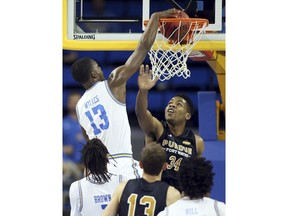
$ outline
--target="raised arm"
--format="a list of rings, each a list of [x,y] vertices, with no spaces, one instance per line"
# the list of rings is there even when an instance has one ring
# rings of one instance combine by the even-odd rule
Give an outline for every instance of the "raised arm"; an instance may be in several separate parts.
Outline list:
[[[153,44],[155,40],[158,29],[158,23],[161,18],[170,17],[178,17],[180,13],[180,10],[172,9],[167,10],[160,12],[156,12],[151,15],[149,22],[146,28],[139,41],[138,45],[136,49],[128,59],[125,64],[113,70],[108,80],[110,88],[116,87],[120,85],[126,84],[127,80],[138,70],[140,66],[143,62],[146,56]]]
[[[151,137],[156,141],[160,136],[162,133],[164,129],[160,121],[154,117],[152,115],[148,109],[148,92],[156,83],[158,79],[156,77],[153,81],[152,77],[152,73],[147,64],[144,70],[144,65],[141,65],[138,78],[138,82],[139,90],[136,99],[136,103],[135,110],[139,125],[144,132],[146,136]]]

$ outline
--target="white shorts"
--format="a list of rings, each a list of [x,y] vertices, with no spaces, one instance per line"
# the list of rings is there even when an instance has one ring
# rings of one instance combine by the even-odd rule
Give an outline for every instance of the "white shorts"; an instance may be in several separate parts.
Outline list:
[[[107,166],[110,173],[123,176],[123,181],[130,180],[128,179],[133,179],[142,177],[143,171],[140,167],[138,161],[133,159],[131,156],[123,157],[115,157],[111,156],[115,159],[109,158],[109,162]]]

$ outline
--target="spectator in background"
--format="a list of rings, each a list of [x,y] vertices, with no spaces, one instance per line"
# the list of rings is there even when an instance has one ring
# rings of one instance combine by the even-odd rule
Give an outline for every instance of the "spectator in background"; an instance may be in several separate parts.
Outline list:
[[[82,171],[80,163],[81,154],[80,151],[84,143],[85,145],[85,140],[83,136],[81,128],[77,120],[76,109],[76,105],[79,100],[81,96],[80,93],[75,91],[70,93],[68,97],[67,106],[67,113],[63,119],[63,195],[64,209],[70,210],[68,191],[70,186],[72,182],[81,178],[82,176]]]
[[[80,153],[83,144],[85,144],[85,140],[82,133],[81,127],[78,122],[77,118],[76,109],[76,105],[80,98],[81,98],[81,94],[77,91],[73,91],[69,94],[67,104],[67,113],[65,117],[64,115],[63,122],[63,156],[65,160],[70,160],[78,164],[80,163],[81,154]]]
[[[160,145],[156,144],[152,144],[143,148],[141,152],[140,166],[143,170],[143,177],[139,179],[132,179],[127,182],[123,182],[118,186],[113,194],[111,202],[109,203],[102,216],[116,216],[116,214],[120,216],[135,215],[146,215],[155,216],[167,206],[173,203],[180,198],[180,194],[178,190],[164,182],[161,182],[161,177],[162,171],[166,169],[166,154],[164,150]]]
[[[64,88],[68,88],[72,87],[72,88],[76,87],[80,87],[79,84],[74,81],[70,73],[70,69],[72,64],[78,59],[80,53],[78,51],[68,50],[62,50],[62,55],[63,65],[62,63],[63,69],[62,67],[63,86]]]
[[[225,204],[211,198],[205,197],[206,195],[210,193],[213,185],[213,179],[214,175],[213,170],[213,166],[211,162],[202,157],[193,157],[187,158],[182,160],[181,166],[179,170],[178,175],[179,182],[183,189],[183,194],[184,196],[173,204],[165,208],[165,210],[159,213],[158,216],[175,216],[198,215],[221,216],[225,216]]]
[[[75,61],[77,60],[78,56],[78,55],[77,51],[65,50],[63,50],[63,63],[64,67],[65,65],[69,66],[70,65]]]
[[[81,160],[84,166],[84,173],[85,177],[80,180],[73,182],[70,187],[69,194],[71,206],[71,212],[70,216],[79,216],[83,215],[88,216],[100,216],[103,211],[107,205],[110,201],[113,193],[118,184],[122,181],[122,175],[117,176],[112,174],[108,172],[107,165],[109,162],[108,157],[109,153],[107,149],[100,139],[95,138],[87,142],[87,144],[83,146]]]
[[[85,17],[95,19],[103,19],[112,18],[116,16],[114,10],[113,12],[108,8],[106,4],[106,0],[91,0],[91,8],[90,10],[86,10],[83,12]],[[82,27],[85,33],[104,33],[119,32],[120,28],[120,27],[119,23],[115,23],[109,22],[111,23],[103,22],[86,22]]]

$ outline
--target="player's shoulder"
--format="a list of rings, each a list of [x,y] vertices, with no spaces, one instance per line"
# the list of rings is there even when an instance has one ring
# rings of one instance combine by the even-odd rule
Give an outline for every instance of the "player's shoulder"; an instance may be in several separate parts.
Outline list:
[[[114,192],[114,195],[120,199],[121,196],[127,184],[127,181],[122,181],[124,182],[120,182],[116,188]]]
[[[167,192],[167,198],[166,202],[167,206],[168,206],[174,203],[180,199],[181,198],[181,194],[180,193],[175,187],[171,186],[169,186]]]
[[[226,204],[223,202],[216,200],[215,201],[215,208],[219,215],[221,216],[225,216],[226,214],[225,215],[226,209]]]
[[[181,195],[179,191],[174,187],[169,185],[167,191],[168,189],[168,194],[170,194],[174,196],[176,196],[180,198]]]
[[[70,190],[76,188],[78,188],[78,185],[80,180],[79,180],[72,182],[70,186]]]
[[[204,143],[204,142],[203,138],[199,135],[194,133],[196,143]]]
[[[221,201],[215,200],[216,203],[217,201],[217,205],[222,208],[225,208],[226,204],[225,203]]]
[[[79,192],[78,193],[79,189],[79,186],[80,180],[76,180],[78,181],[73,181],[75,182],[71,183],[69,190],[69,194],[70,198],[77,196],[78,196]]]
[[[226,205],[224,202],[214,199],[210,197],[204,197],[203,199],[207,202],[212,203],[214,205],[221,206],[221,207]]]
[[[71,187],[77,187],[78,189],[79,185],[79,184],[83,184],[83,182],[86,182],[86,177],[84,177],[80,179],[75,181],[72,183],[71,184],[70,188]]]

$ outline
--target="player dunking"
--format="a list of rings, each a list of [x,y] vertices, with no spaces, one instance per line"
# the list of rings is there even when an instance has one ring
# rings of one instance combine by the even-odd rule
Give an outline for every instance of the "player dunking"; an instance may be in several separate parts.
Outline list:
[[[201,156],[204,150],[204,142],[202,138],[194,133],[191,129],[186,126],[186,122],[190,119],[193,113],[193,104],[189,97],[185,95],[175,95],[168,103],[165,110],[165,121],[160,122],[159,120],[152,116],[148,109],[148,91],[157,83],[157,79],[152,80],[152,72],[147,64],[144,70],[144,65],[141,65],[138,80],[139,91],[136,100],[136,113],[140,127],[145,132],[145,143],[148,144],[155,141],[161,144],[163,148],[165,148],[167,156],[167,168],[162,175],[162,180],[175,187],[180,191],[182,191],[177,178],[177,173],[183,159],[196,155]]]
[[[86,91],[78,103],[76,108],[79,122],[87,139],[91,139],[95,137],[101,139],[117,162],[117,170],[113,170],[113,165],[110,172],[121,172],[127,178],[132,178],[139,177],[135,168],[135,162],[132,158],[131,131],[126,110],[126,82],[138,69],[144,60],[155,40],[157,32],[159,19],[166,17],[177,17],[181,11],[174,9],[171,9],[160,12],[156,12],[151,15],[150,21],[139,41],[137,48],[123,65],[116,68],[110,73],[108,80],[105,80],[103,72],[97,62],[89,58],[81,58],[74,63],[71,70],[73,78],[78,82],[83,85]]]

